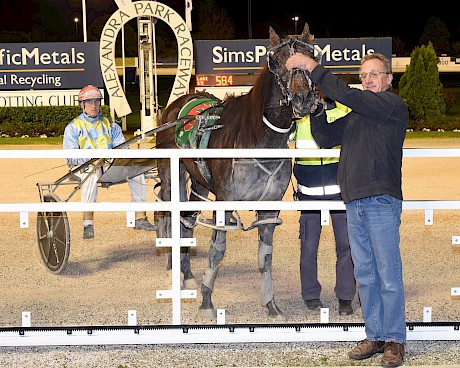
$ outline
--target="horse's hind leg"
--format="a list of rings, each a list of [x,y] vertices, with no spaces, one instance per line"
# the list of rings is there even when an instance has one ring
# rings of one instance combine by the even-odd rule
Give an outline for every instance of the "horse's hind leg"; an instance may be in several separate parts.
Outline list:
[[[258,232],[259,236],[258,245],[258,252],[259,268],[262,278],[261,294],[262,300],[262,304],[268,308],[268,314],[269,316],[279,320],[286,320],[282,312],[277,306],[275,302],[275,297],[274,286],[272,274],[273,237],[275,226],[277,226],[273,223],[264,224],[263,222],[270,219],[277,219],[280,211],[257,211],[257,221],[262,221],[262,224],[258,225]]]
[[[213,230],[212,239],[210,243],[209,256],[208,255],[209,262],[204,274],[201,287],[202,301],[200,308],[199,308],[201,317],[208,319],[216,319],[217,313],[212,302],[212,294],[219,266],[225,254],[226,248],[226,231],[218,230]],[[228,224],[231,217],[231,212],[225,211],[225,223]],[[215,219],[215,212],[213,218]]]
[[[190,250],[188,247],[180,249],[180,261],[181,271],[184,277],[183,284],[184,289],[188,289],[193,290],[198,288],[198,284],[193,274],[191,269]],[[180,227],[181,231],[181,238],[193,238],[193,229],[181,223]],[[168,255],[168,261],[167,270],[172,270],[172,255],[171,251]],[[192,216],[185,214],[185,218],[186,222],[190,222],[194,221]]]
[[[170,201],[171,195],[171,190],[170,171],[169,160],[165,159],[166,160],[158,160],[158,168],[161,184],[160,195],[161,201]],[[189,289],[197,289],[198,285],[191,270],[191,265],[189,248],[181,248],[181,271],[184,277],[184,288]],[[158,238],[172,238],[171,227],[171,216],[169,212],[165,211],[159,211],[159,221]],[[184,166],[180,164],[180,200],[187,200],[187,177]],[[193,229],[188,228],[181,223],[181,238],[193,237]],[[168,252],[167,266],[166,268],[168,271],[172,269],[172,253]]]
[[[197,289],[198,285],[194,276],[191,271],[190,253],[186,247],[187,252],[181,253],[181,267],[184,277],[184,288],[189,289]],[[192,212],[183,212],[181,215],[185,223],[181,223],[181,238],[193,238],[194,228],[196,222],[196,213]],[[191,192],[188,201],[201,201],[200,196],[204,198],[208,197],[209,191],[198,183],[193,177],[190,177],[191,185]],[[184,181],[181,185],[181,200],[187,197],[187,180],[188,176],[185,172],[181,177],[181,182]]]

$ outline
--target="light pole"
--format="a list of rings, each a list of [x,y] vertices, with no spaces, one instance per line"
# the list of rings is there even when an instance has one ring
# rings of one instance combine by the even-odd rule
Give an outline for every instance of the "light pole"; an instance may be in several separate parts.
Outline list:
[[[78,17],[74,17],[75,27],[75,41],[77,41],[78,33],[78,25],[79,19]]]
[[[248,38],[251,39],[252,37],[252,12],[251,8],[252,8],[251,4],[251,0],[248,0]]]
[[[292,19],[294,22],[294,34],[297,34],[297,23],[299,19],[299,17],[298,16],[294,16]]]

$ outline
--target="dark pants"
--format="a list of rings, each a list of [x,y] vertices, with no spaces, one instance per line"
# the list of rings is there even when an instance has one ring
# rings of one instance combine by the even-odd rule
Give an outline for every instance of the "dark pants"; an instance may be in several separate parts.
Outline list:
[[[320,237],[322,228],[321,223],[321,211],[302,211],[299,222],[300,224],[300,230],[299,237],[301,242],[300,261],[301,292],[303,300],[319,299],[322,288],[318,280],[317,269],[317,260]],[[335,238],[337,259],[336,264],[336,279],[334,291],[338,299],[349,300],[353,300],[356,290],[356,283],[354,277],[353,263],[351,257],[351,253],[348,240],[347,223],[346,211],[332,211],[331,209],[330,214]]]

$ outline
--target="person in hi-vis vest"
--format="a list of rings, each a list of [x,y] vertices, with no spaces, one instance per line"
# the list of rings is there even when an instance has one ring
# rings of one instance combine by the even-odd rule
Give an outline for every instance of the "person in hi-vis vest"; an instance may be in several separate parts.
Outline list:
[[[320,210],[306,210],[301,212],[299,222],[300,226],[299,233],[301,247],[300,252],[300,266],[301,294],[305,304],[309,310],[319,311],[323,306],[320,297],[322,288],[318,278],[317,256],[322,228]],[[338,157],[308,157],[306,158],[296,158],[293,171],[297,182],[297,190],[294,195],[296,200],[342,200],[339,187],[337,181]],[[330,214],[334,233],[337,259],[336,264],[336,278],[334,292],[339,301],[338,306],[339,315],[345,316],[353,314],[352,302],[356,292],[356,284],[348,239],[346,210],[331,210]],[[296,148],[313,149],[319,148],[312,136],[310,129],[310,116],[308,115],[296,121],[295,142]],[[330,123],[347,114],[350,110],[345,106],[322,96],[325,101],[327,120]]]

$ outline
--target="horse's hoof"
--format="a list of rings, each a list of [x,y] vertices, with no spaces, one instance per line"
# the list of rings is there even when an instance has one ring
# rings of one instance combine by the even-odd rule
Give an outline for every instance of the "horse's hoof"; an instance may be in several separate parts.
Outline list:
[[[199,312],[199,314],[201,318],[209,320],[216,319],[217,317],[217,311],[214,309],[201,309],[200,307]]]
[[[191,278],[183,281],[183,288],[189,290],[197,290],[199,286],[195,278]]]
[[[287,320],[282,311],[278,307],[273,300],[266,304],[266,306],[268,309],[268,315],[273,321],[286,322]]]

